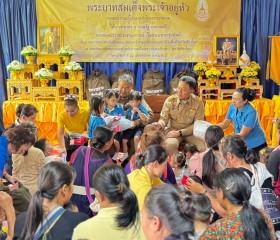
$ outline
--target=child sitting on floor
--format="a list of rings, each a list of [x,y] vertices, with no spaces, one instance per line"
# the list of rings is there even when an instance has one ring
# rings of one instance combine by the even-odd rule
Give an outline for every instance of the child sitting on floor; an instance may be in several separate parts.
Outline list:
[[[133,91],[129,96],[129,103],[131,107],[127,110],[127,114],[126,118],[134,122],[138,120],[145,122],[147,121],[147,117],[148,113],[146,108],[142,103],[141,105],[142,95],[141,93],[137,91]],[[134,145],[137,150],[138,143],[143,132],[143,127],[137,126],[136,127],[126,130],[123,132],[122,143],[124,155],[120,160],[122,163],[127,157],[128,159],[128,141],[133,138],[134,138]]]
[[[45,163],[48,163],[52,161],[62,161],[62,158],[59,156],[55,155],[51,155],[51,152],[52,154],[54,148],[53,147],[45,138],[41,138],[43,139],[40,139],[34,143],[34,147],[40,149],[44,153],[45,157]]]
[[[189,173],[185,167],[185,163],[186,159],[184,155],[185,154],[179,153],[171,155],[171,159],[170,164],[174,172],[177,183],[179,186],[181,183],[181,181],[184,175],[189,176]]]
[[[186,143],[188,144],[185,144],[183,151],[184,154],[186,158],[186,160],[185,164],[188,169],[189,166],[190,158],[194,155],[198,153],[198,149],[197,149],[196,145],[190,143]]]

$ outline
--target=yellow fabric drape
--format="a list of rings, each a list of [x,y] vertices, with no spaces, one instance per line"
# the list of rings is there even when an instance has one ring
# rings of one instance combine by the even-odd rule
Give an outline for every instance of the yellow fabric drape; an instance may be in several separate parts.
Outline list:
[[[45,138],[49,140],[53,144],[58,144],[57,137],[57,118],[60,112],[64,109],[63,102],[54,102],[38,101],[34,102],[26,101],[22,103],[29,103],[34,105],[40,111],[38,112],[35,124],[37,125],[39,138]],[[276,126],[273,126],[272,121],[266,117],[280,116],[280,96],[274,96],[273,100],[267,99],[257,99],[252,102],[252,105],[257,109],[261,125],[264,131],[269,145],[275,140]],[[231,100],[205,100],[205,113],[206,121],[216,124],[221,122],[225,119]],[[16,108],[19,103],[18,101],[7,101],[3,103],[3,122],[5,127],[10,126],[15,120],[15,112]],[[88,101],[80,101],[78,105],[82,108],[89,109]],[[225,130],[225,135],[231,134],[234,132],[232,124],[231,126]],[[272,128],[274,129],[273,134],[274,140],[272,140]]]
[[[271,39],[272,43],[271,44],[271,55],[270,72],[270,78],[278,84],[280,84],[280,64],[279,66],[280,58],[280,36],[272,36]]]
[[[270,117],[274,116],[275,107],[274,101],[267,99],[263,98],[265,99],[255,99],[252,103],[252,104],[256,109],[257,110],[260,122],[266,136],[268,145],[270,145],[272,141],[271,134],[272,136],[272,121],[267,118]],[[206,100],[205,103],[205,115],[206,121],[216,124],[222,122],[225,118],[229,107],[232,101],[230,100]],[[233,123],[224,131],[226,136],[234,133]],[[279,109],[280,107],[280,100],[279,102]]]
[[[280,96],[275,96],[277,95],[273,96],[272,101],[273,101],[275,105],[274,108],[274,117],[276,117],[280,118]],[[277,126],[274,122],[273,124],[272,135],[272,147],[274,147],[278,146],[279,143],[277,142],[276,137],[276,133],[278,130],[277,131]]]

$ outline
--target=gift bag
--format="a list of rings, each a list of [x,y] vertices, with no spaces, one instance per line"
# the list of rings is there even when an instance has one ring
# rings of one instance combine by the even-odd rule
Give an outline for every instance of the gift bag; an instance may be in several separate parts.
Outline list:
[[[113,128],[118,125],[119,126],[118,130],[121,132],[126,130],[129,129],[134,126],[133,122],[129,120],[124,117],[121,117],[120,120],[113,122],[111,126]],[[108,116],[104,118],[104,119],[107,125],[111,120],[111,119],[117,117],[115,116]]]
[[[205,135],[206,131],[208,128],[208,127],[212,125],[212,124],[206,121],[200,120],[196,120],[194,123],[193,135],[198,138],[204,141],[205,139]]]

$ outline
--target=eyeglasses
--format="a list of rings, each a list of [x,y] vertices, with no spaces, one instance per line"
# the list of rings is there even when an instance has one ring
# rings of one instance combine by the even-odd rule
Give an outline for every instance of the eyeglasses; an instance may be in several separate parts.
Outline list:
[[[65,100],[75,100],[79,97],[77,95],[73,94],[69,94],[65,96],[64,99]]]

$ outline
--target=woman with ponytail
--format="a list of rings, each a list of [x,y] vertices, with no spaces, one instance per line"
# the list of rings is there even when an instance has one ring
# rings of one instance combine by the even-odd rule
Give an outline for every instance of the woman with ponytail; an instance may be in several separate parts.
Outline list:
[[[80,212],[86,213],[90,218],[94,215],[88,206],[93,202],[95,197],[93,188],[91,188],[92,184],[92,177],[97,170],[102,165],[107,162],[112,162],[111,158],[110,158],[106,152],[110,148],[113,143],[114,137],[113,130],[108,127],[104,126],[98,126],[95,131],[95,133],[91,142],[91,147],[82,146],[75,151],[72,155],[70,160],[70,164],[76,171],[76,177],[74,181],[74,188],[73,195],[71,199],[77,206]],[[86,154],[88,149],[88,155]]]
[[[34,194],[27,213],[26,212],[19,215],[16,220],[15,231],[15,235],[14,239],[28,240],[33,239],[33,240],[44,239],[58,239],[62,240],[71,239],[73,230],[80,222],[84,221],[88,218],[85,214],[72,212],[64,209],[63,206],[70,200],[73,190],[73,183],[75,176],[74,169],[63,163],[59,162],[51,162],[42,167],[38,182],[38,191]]]
[[[218,126],[213,125],[208,127],[205,133],[205,141],[207,149],[206,151],[195,155],[191,157],[189,165],[189,170],[191,175],[199,176],[202,180],[203,184],[208,191],[214,196],[215,192],[213,189],[213,180],[216,173],[220,172],[225,169],[225,163],[222,159],[219,154],[219,144],[220,140],[224,137],[224,133],[222,129]]]
[[[142,233],[141,229],[137,199],[133,191],[129,187],[129,182],[125,172],[124,172],[123,168],[114,164],[105,164],[98,169],[93,177],[92,181],[95,191],[95,195],[100,204],[101,209],[99,210],[98,215],[79,225],[75,228],[72,240],[85,239],[91,239],[100,240],[109,239],[120,240],[131,239],[136,240],[145,239]]]
[[[225,160],[228,166],[232,168],[239,168],[251,181],[251,196],[249,202],[258,209],[264,209],[269,215],[273,221],[273,223],[275,230],[280,230],[280,212],[277,207],[277,200],[275,194],[273,193],[272,180],[272,176],[266,168],[264,164],[259,162],[259,155],[253,150],[248,148],[242,137],[238,135],[232,135],[223,138],[220,142],[219,146],[220,154]],[[219,215],[224,216],[225,212],[224,210],[221,214],[221,204],[212,196],[207,191],[204,187],[198,184],[188,181],[188,189],[193,192],[198,192],[207,194],[207,195],[211,201],[212,207]]]
[[[275,235],[271,219],[267,215],[263,210],[259,210],[250,204],[249,201],[251,194],[251,180],[241,169],[233,168],[229,168],[220,173],[216,174],[214,181],[214,185],[217,189],[217,197],[219,202],[227,210],[227,216],[211,225],[203,234],[200,238],[201,240],[212,239],[232,239],[247,240],[251,239],[258,240],[270,240],[275,239]]]
[[[142,226],[146,239],[147,240],[186,240],[193,239],[194,233],[194,215],[195,211],[191,195],[181,191],[177,188],[171,185],[162,185],[154,188],[146,196],[142,212]]]
[[[141,211],[143,206],[144,200],[148,192],[155,186],[159,185],[164,183],[160,179],[164,172],[166,168],[167,161],[168,155],[166,150],[162,146],[158,145],[152,145],[147,148],[144,154],[139,154],[136,159],[135,165],[139,169],[136,169],[128,175],[129,183],[130,181],[131,188],[134,192],[136,194],[140,211]]]

